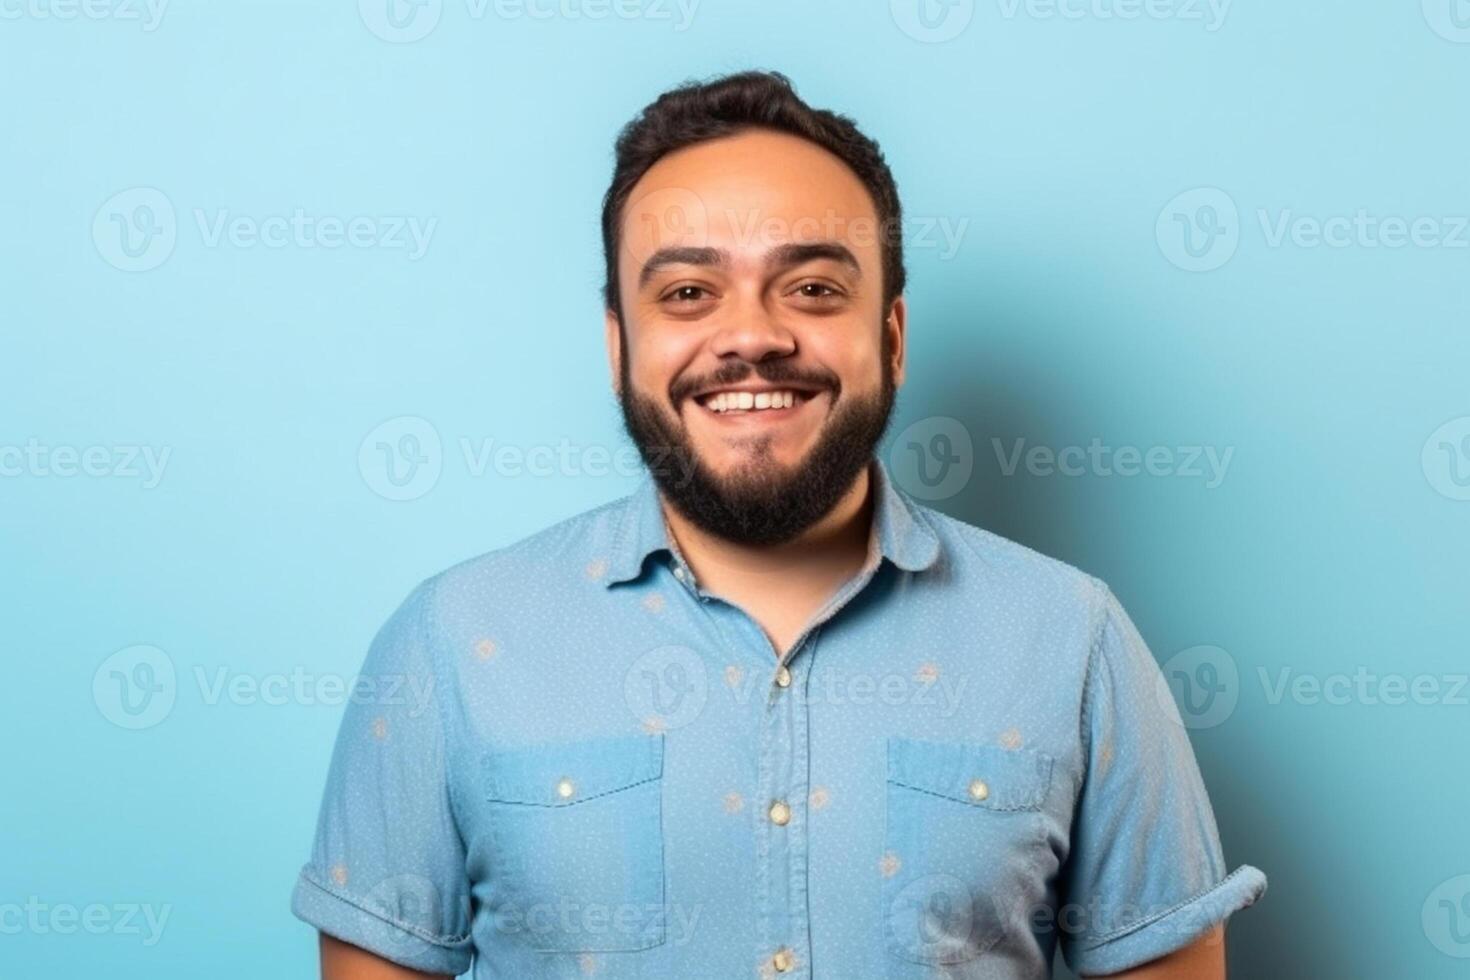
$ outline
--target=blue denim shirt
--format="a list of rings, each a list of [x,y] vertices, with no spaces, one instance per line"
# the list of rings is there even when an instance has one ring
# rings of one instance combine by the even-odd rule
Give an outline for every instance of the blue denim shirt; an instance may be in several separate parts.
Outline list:
[[[875,503],[868,562],[814,617],[783,662],[750,615],[704,590],[673,545],[650,477],[633,493],[438,574],[417,586],[374,639],[336,742],[312,851],[291,897],[294,914],[326,932],[418,970],[483,978],[890,978],[1046,978],[1058,947],[1079,973],[1117,973],[1185,945],[1263,893],[1265,876],[1249,865],[1228,873],[1210,804],[1178,712],[1147,646],[1107,585],[1073,567],[923,506],[893,484],[881,458],[871,465]]]

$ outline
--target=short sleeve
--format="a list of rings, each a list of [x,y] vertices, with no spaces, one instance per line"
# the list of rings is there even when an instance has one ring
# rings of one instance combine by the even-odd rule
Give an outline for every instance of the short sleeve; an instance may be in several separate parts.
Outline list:
[[[1070,967],[1080,975],[1104,975],[1125,971],[1184,947],[1262,895],[1267,881],[1260,870],[1247,865],[1227,874],[1214,815],[1183,722],[1159,668],[1131,619],[1105,584],[1096,581],[1101,608],[1090,655],[1081,726],[1087,767],[1073,824],[1072,846],[1063,873],[1057,924],[1061,949]]]
[[[347,704],[333,750],[310,859],[299,874],[291,900],[292,913],[320,930],[403,966],[435,974],[456,975],[468,971],[472,957],[469,929],[469,895],[464,846],[453,816],[447,770],[441,684],[426,626],[432,580],[417,587],[381,628],[371,644],[361,672],[347,692]]]

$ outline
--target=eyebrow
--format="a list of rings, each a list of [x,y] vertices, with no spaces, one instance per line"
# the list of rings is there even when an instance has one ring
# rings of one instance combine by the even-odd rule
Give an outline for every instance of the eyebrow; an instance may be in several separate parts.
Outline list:
[[[778,268],[788,268],[812,261],[825,259],[838,262],[850,270],[855,278],[861,278],[861,268],[854,254],[843,244],[833,241],[787,243],[774,247],[766,253],[766,264]],[[641,289],[659,271],[668,266],[682,264],[720,268],[728,267],[730,259],[728,251],[711,247],[683,246],[669,246],[655,251],[641,268],[637,284]]]

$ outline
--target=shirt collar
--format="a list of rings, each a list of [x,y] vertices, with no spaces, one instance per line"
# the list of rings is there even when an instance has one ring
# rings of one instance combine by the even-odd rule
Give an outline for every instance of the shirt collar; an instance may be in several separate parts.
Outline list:
[[[880,555],[904,570],[919,571],[933,564],[939,553],[939,539],[914,502],[895,484],[881,457],[875,455],[870,464],[870,490],[875,496],[874,523],[869,542],[876,540]],[[610,585],[639,577],[647,556],[658,551],[673,552],[655,481],[645,470],[636,489],[624,500],[604,585]]]

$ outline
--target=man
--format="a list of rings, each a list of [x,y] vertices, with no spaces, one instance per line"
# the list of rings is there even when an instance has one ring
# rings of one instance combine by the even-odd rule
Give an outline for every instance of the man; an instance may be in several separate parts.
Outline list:
[[[322,976],[334,980],[474,974],[477,978],[1045,978],[1057,948],[1083,976],[1223,978],[1222,922],[1263,893],[1264,875],[1247,866],[1227,875],[1212,812],[1182,725],[1141,636],[1104,582],[918,503],[894,485],[876,449],[904,376],[906,315],[897,190],[877,146],[844,117],[807,107],[780,74],[750,72],[666,92],[622,131],[603,214],[607,351],[626,426],[651,472],[635,492],[421,582],[373,641],[363,673],[433,695],[352,703],[337,742],[311,859],[296,885],[292,910],[322,931]]]

